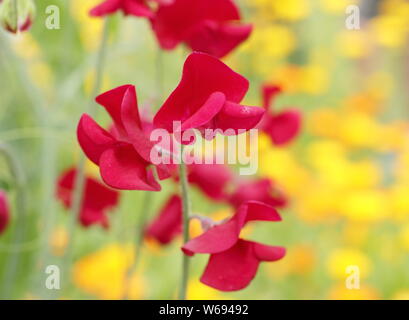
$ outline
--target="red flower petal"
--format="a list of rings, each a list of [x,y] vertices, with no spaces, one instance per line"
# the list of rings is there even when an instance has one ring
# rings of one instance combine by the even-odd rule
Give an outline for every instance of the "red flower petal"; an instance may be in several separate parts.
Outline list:
[[[153,16],[153,12],[145,2],[145,0],[123,0],[123,10],[126,15],[132,15],[140,17],[151,17]]]
[[[217,253],[225,251],[232,247],[238,240],[241,228],[237,220],[232,218],[227,222],[220,225],[216,225],[201,235],[197,237],[192,239],[188,242],[182,247],[182,251],[187,255],[191,256],[197,253]]]
[[[229,21],[240,20],[240,15],[237,7],[232,0],[174,0],[171,4],[161,5],[152,20],[152,27],[162,48],[170,50],[176,47],[179,43],[192,38],[196,30],[202,25],[204,21],[211,21],[221,23]]]
[[[148,168],[149,163],[143,160],[131,145],[124,145],[115,147],[104,152],[100,159],[100,168],[101,176],[106,184],[116,189],[129,190],[161,191],[161,187],[155,179],[152,170]]]
[[[228,101],[238,103],[242,100],[248,89],[248,81],[243,77],[232,70],[218,59],[202,53],[192,53],[187,59],[184,66],[181,82],[155,116],[154,121],[155,126],[163,128],[173,133],[173,121],[185,121],[198,111],[206,102],[213,93],[218,92],[223,93]]]
[[[210,20],[206,20],[193,31],[192,30],[190,37],[185,41],[193,51],[204,52],[216,57],[221,58],[227,55],[250,36],[252,29],[252,25],[240,25],[231,23],[221,24]]]
[[[181,131],[185,131],[189,129],[198,128],[204,125],[213,119],[222,108],[225,103],[226,99],[224,94],[220,92],[216,92],[211,94],[207,101],[204,103],[202,107],[182,124]]]
[[[6,194],[5,192],[0,190],[0,234],[4,232],[8,225],[9,224],[10,216],[9,206]]]
[[[277,211],[272,207],[261,202],[255,201],[249,201],[239,207],[238,212],[236,216],[242,226],[248,222],[253,221],[281,221],[281,217]]]
[[[273,100],[276,96],[282,92],[282,91],[281,87],[277,86],[273,86],[267,85],[262,87],[263,107],[267,110],[270,108],[273,102]]]
[[[159,215],[155,219],[148,227],[145,234],[146,236],[151,237],[155,239],[159,242],[164,245],[170,243],[177,235],[181,233],[182,229],[182,201],[179,195],[172,195],[165,205],[160,211]]]
[[[257,272],[260,261],[274,261],[280,259],[284,256],[283,248],[268,246],[240,239],[233,247],[226,251],[211,255],[205,270],[201,278],[201,282],[209,286],[222,291],[233,291],[245,289],[254,278]]]
[[[120,9],[122,1],[123,0],[107,0],[102,2],[102,3],[95,7],[90,11],[90,15],[98,17],[103,16],[114,13],[115,12]]]
[[[77,135],[78,141],[82,149],[88,158],[96,164],[98,165],[101,154],[106,150],[116,144],[116,142],[111,134],[97,124],[91,117],[86,114],[83,114],[79,122],[77,129]]]
[[[122,105],[125,93],[130,89],[135,88],[131,85],[124,85],[113,89],[100,95],[96,97],[96,102],[104,107],[111,117],[115,125],[116,129],[120,135],[126,137],[127,135],[124,126],[122,122],[122,113],[121,115]]]
[[[254,242],[253,241],[253,245],[254,253],[258,260],[272,262],[277,261],[281,259],[285,256],[286,252],[286,250],[284,247],[270,246]]]
[[[79,218],[80,221],[83,226],[88,227],[94,224],[100,224],[105,227],[108,227],[108,220],[105,213],[107,209],[117,206],[119,198],[119,193],[116,191],[109,188],[92,178],[86,177],[82,206]],[[73,191],[74,190],[76,175],[77,173],[75,168],[70,168],[61,174],[58,180],[57,187],[57,196],[63,203],[66,208],[71,208]]]
[[[301,128],[301,115],[299,111],[295,110],[287,110],[269,118],[264,124],[264,130],[271,138],[274,144],[278,145],[282,145],[287,143],[294,139],[299,133]]]
[[[262,202],[273,207],[285,207],[287,204],[287,199],[282,193],[275,189],[270,179],[260,179],[260,180],[245,182],[239,185],[230,197],[229,202],[232,205],[237,208],[242,204],[248,201],[252,200]]]
[[[190,183],[195,185],[199,187],[209,198],[216,201],[220,201],[226,199],[227,196],[225,190],[227,185],[232,179],[232,173],[226,165],[216,164],[193,164],[189,166],[189,174],[188,178]]]
[[[81,212],[79,218],[81,225],[87,228],[93,225],[98,224],[99,224],[106,229],[110,226],[109,225],[108,219],[104,212],[99,210],[95,210],[85,207]]]
[[[265,112],[262,108],[256,107],[244,106],[230,102],[226,102],[226,103],[221,111],[217,116],[215,120],[215,127],[220,129],[224,131],[229,129],[234,131],[236,135],[239,130],[249,130],[255,127],[259,123],[263,116]]]
[[[126,132],[127,137],[129,142],[133,144],[134,148],[145,161],[150,162],[150,156],[151,150],[154,146],[154,143],[151,142],[146,134],[143,130],[139,113],[137,101],[136,91],[134,86],[129,86],[127,90],[125,91],[122,99],[121,114],[121,121]]]
[[[222,252],[232,247],[238,240],[241,230],[248,221],[280,221],[281,218],[277,211],[273,208],[260,202],[251,201],[242,205],[231,219],[224,223],[215,226],[196,238],[192,239],[182,247],[182,251],[187,255],[193,255],[196,253],[210,253],[210,254]]]

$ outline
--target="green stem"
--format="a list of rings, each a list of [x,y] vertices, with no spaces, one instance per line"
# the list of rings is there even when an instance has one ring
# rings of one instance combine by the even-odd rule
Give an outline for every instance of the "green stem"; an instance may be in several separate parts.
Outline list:
[[[54,202],[49,200],[53,198],[54,190],[54,186],[56,175],[55,161],[56,151],[54,137],[46,134],[44,137],[40,134],[43,138],[41,143],[42,151],[41,169],[42,173],[42,206],[37,210],[41,213],[41,217],[43,228],[41,234],[43,239],[38,256],[38,261],[36,269],[29,278],[29,281],[36,285],[43,290],[44,286],[40,284],[43,280],[42,268],[47,258],[48,248],[47,244],[49,231],[52,230],[54,215],[49,213],[54,211]],[[18,89],[20,93],[22,88],[33,110],[42,133],[45,133],[47,129],[53,125],[53,120],[50,116],[45,120],[44,115],[48,111],[44,110],[48,103],[43,98],[34,84],[30,81],[26,71],[25,65],[12,51],[9,47],[8,43],[0,32],[0,45],[4,59],[7,63],[7,66],[12,66],[8,72],[11,79],[16,78],[19,84]]]
[[[85,176],[85,168],[86,160],[85,155],[81,153],[78,165],[73,194],[72,199],[72,205],[70,221],[68,228],[69,242],[63,260],[63,272],[65,272],[67,282],[69,278],[69,274],[68,270],[70,266],[75,236],[75,229],[76,223],[80,214],[83,200],[83,195],[86,177]],[[94,84],[92,92],[92,97],[95,97],[99,93],[101,86],[103,74],[107,45],[108,41],[109,21],[106,17],[104,24],[101,41],[98,53],[96,64]],[[88,107],[89,116],[93,116],[96,112],[96,106],[93,100]]]
[[[189,188],[188,184],[187,175],[187,170],[186,165],[183,161],[183,157],[181,156],[180,173],[180,178],[182,195],[183,207],[183,244],[187,243],[189,240],[189,233],[190,207]],[[182,267],[182,275],[180,285],[179,300],[185,300],[187,295],[187,289],[189,270],[189,257],[183,254]],[[182,154],[183,156],[183,145],[182,147]]]
[[[138,221],[136,228],[134,243],[135,247],[135,256],[133,262],[128,269],[125,276],[124,296],[124,300],[129,299],[130,288],[130,284],[133,272],[135,272],[141,259],[141,255],[143,244],[145,226],[147,221],[148,213],[152,203],[153,193],[152,191],[145,191],[144,196],[143,202],[141,207],[141,211],[139,212]]]
[[[4,144],[0,144],[0,152],[6,161],[13,178],[16,191],[16,217],[17,222],[15,224],[12,243],[16,244],[20,244],[25,234],[27,215],[26,209],[27,207],[27,199],[25,191],[25,175],[19,162],[17,157],[9,147]],[[12,253],[10,258],[6,261],[8,262],[5,271],[3,281],[2,296],[7,299],[12,298],[12,287],[16,281],[16,277],[20,257],[20,253],[16,251]]]

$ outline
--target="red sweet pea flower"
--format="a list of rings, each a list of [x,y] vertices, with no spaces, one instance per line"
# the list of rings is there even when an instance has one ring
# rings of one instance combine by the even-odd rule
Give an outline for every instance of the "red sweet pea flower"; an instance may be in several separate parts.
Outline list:
[[[267,112],[266,113],[260,125],[261,129],[270,136],[274,144],[278,145],[282,145],[289,142],[297,136],[301,128],[301,114],[298,110],[294,109],[289,109],[284,111],[277,113],[272,114]],[[274,86],[266,86],[262,88],[263,99],[264,101],[264,107],[267,111],[269,109],[275,96],[281,92],[281,88]]]
[[[159,214],[155,219],[148,227],[145,232],[145,236],[156,240],[161,244],[165,245],[171,242],[175,237],[181,233],[182,229],[182,201],[179,195],[172,195],[161,210]]]
[[[197,186],[204,193],[211,199],[215,201],[220,201],[225,200],[228,196],[226,193],[226,188],[227,184],[231,181],[233,177],[231,172],[227,166],[220,164],[193,164],[188,166],[189,173],[188,176],[189,183]]]
[[[275,189],[270,179],[260,179],[255,181],[247,181],[242,183],[238,185],[237,189],[230,195],[229,199],[229,203],[235,207],[235,208],[239,208],[239,206],[248,201],[254,200],[255,201],[259,201],[274,207],[285,207],[287,204],[287,199],[280,191]]]
[[[94,224],[99,224],[106,228],[109,226],[108,220],[105,211],[118,205],[119,194],[118,192],[107,187],[91,177],[86,177],[82,206],[79,218],[80,223],[85,227],[88,227]],[[73,192],[75,184],[75,180],[77,172],[75,168],[70,168],[61,174],[58,180],[57,187],[57,198],[60,199],[66,208],[71,208]]]
[[[100,167],[101,176],[105,183],[111,187],[118,189],[131,190],[138,190],[159,191],[161,188],[154,176],[153,172],[154,168],[150,168],[151,164],[150,157],[150,151],[153,146],[143,128],[140,119],[138,109],[135,87],[131,85],[124,85],[109,91],[97,97],[96,101],[103,106],[113,119],[114,125],[110,133],[101,127],[89,116],[85,114],[81,117],[77,131],[78,141],[84,152],[88,158]],[[157,166],[159,178],[163,179],[169,177],[169,173],[165,166]]]
[[[168,50],[172,50],[179,44],[183,42],[187,45],[194,51],[204,52],[220,58],[228,54],[237,46],[248,38],[252,29],[252,25],[239,25],[240,15],[238,8],[232,0],[175,0],[171,5],[160,5],[158,11],[151,20],[153,29],[162,48]]]
[[[174,132],[173,126],[175,121],[181,121],[181,127],[176,130],[185,131],[196,128],[203,132],[207,129],[233,130],[233,134],[237,134],[238,130],[248,130],[254,128],[262,118],[264,112],[262,108],[239,105],[248,90],[249,84],[246,79],[232,70],[221,61],[209,55],[202,53],[192,53],[187,59],[184,66],[182,79],[178,86],[173,92],[155,116],[154,121],[155,126],[166,129],[170,133]]]
[[[145,0],[107,0],[102,2],[102,3],[95,7],[90,11],[90,15],[98,17],[105,16],[116,12],[120,10],[126,15],[131,15],[141,17],[153,17],[154,13],[148,4],[149,1]],[[163,3],[165,1],[155,0],[159,3]]]
[[[240,207],[235,215],[228,221],[212,227],[200,236],[189,241],[182,248],[183,252],[187,255],[191,256],[197,253],[206,253],[210,254],[210,258],[205,270],[201,278],[201,282],[216,289],[223,291],[233,291],[245,288],[255,276],[260,262],[265,261],[276,261],[284,257],[286,250],[282,247],[276,247],[245,240],[239,238],[241,230],[249,221],[279,221],[282,219],[275,209],[260,202],[252,201],[244,204]]]
[[[9,205],[8,202],[6,194],[4,191],[0,190],[0,234],[4,232],[9,223],[10,217]]]

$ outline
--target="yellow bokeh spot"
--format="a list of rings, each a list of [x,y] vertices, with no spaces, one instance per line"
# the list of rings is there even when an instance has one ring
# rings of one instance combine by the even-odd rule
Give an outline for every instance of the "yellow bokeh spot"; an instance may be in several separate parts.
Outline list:
[[[197,280],[190,280],[188,284],[188,288],[187,292],[188,294],[187,299],[190,300],[225,300],[229,298],[224,297],[220,292],[214,289],[203,284]]]
[[[328,256],[327,261],[327,269],[330,276],[336,279],[345,279],[349,274],[347,270],[349,266],[357,266],[359,269],[359,273],[361,278],[365,278],[368,276],[371,269],[371,262],[367,256],[362,252],[354,248],[339,248],[341,249],[336,249]]]
[[[267,63],[273,59],[278,59],[286,57],[294,50],[296,43],[295,35],[293,33],[288,27],[277,24],[270,24],[266,25],[261,25],[255,28],[251,36],[247,42],[243,44],[241,49],[245,52],[248,52],[254,55],[256,61],[264,61]],[[254,67],[259,68],[258,72],[265,72],[267,71],[262,69],[263,65],[258,63]]]
[[[292,275],[306,275],[313,271],[313,269],[316,265],[317,260],[316,251],[312,245],[302,244],[287,248],[285,258],[270,264],[266,264],[265,268],[269,276],[274,279],[279,279],[285,276]]]
[[[366,114],[361,112],[350,112],[346,113],[341,122],[339,136],[341,140],[348,145],[352,147],[361,148],[368,148],[370,149],[376,147],[380,139],[380,127],[376,121]]]
[[[144,287],[143,281],[138,274],[133,273],[128,281],[126,279],[128,270],[131,266],[134,256],[134,251],[131,245],[110,244],[103,248],[82,258],[75,263],[73,270],[74,283],[85,292],[98,298],[111,300],[122,299],[127,296],[131,299],[139,299],[143,297]]]
[[[308,116],[307,121],[307,131],[314,135],[329,138],[336,138],[338,134],[338,129],[340,121],[338,113],[332,108],[322,108],[311,111]]]
[[[41,49],[39,45],[32,35],[29,33],[22,33],[17,37],[13,37],[13,41],[12,44],[15,51],[19,56],[27,60],[33,60],[38,59],[42,57],[42,53]]]
[[[389,216],[390,211],[389,200],[386,192],[379,190],[364,190],[358,191],[345,192],[343,200],[340,204],[340,209],[342,214],[351,221],[362,222],[374,222],[382,220]]]
[[[51,247],[52,253],[57,256],[62,256],[64,253],[68,243],[69,237],[68,233],[65,227],[61,226],[56,226],[50,236],[49,243]]]
[[[100,37],[97,35],[100,35],[102,31],[103,25],[103,19],[92,17],[89,15],[89,11],[94,7],[99,4],[100,4],[100,0],[89,0],[85,1],[81,0],[70,0],[70,9],[71,13],[75,19],[79,24],[80,36],[83,46],[89,51],[95,50],[98,46],[100,42]]]
[[[402,289],[404,290],[400,290],[393,295],[392,300],[409,300],[409,289]]]
[[[348,289],[345,284],[341,284],[334,287],[330,290],[328,295],[328,299],[335,300],[376,300],[380,299],[380,295],[376,289],[368,286],[362,286],[358,289]]]
[[[374,18],[371,22],[371,29],[378,44],[390,48],[397,48],[402,47],[405,43],[408,33],[408,21],[401,17],[394,15],[385,15]]]
[[[357,0],[321,0],[321,5],[324,10],[330,13],[337,14],[344,14],[347,7],[347,6],[357,4]]]
[[[337,41],[338,52],[344,56],[348,58],[355,59],[363,58],[369,54],[371,49],[371,45],[370,40],[367,33],[363,31],[359,30],[352,32],[349,30],[345,30],[338,34],[336,41]]]

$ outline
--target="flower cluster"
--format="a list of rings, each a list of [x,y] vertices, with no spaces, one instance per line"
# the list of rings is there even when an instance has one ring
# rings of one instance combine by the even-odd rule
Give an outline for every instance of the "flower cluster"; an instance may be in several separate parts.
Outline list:
[[[251,34],[252,26],[240,24],[241,17],[238,9],[232,0],[172,0],[168,1],[126,0],[107,0],[91,10],[91,16],[105,16],[121,10],[123,14],[148,18],[161,47],[169,51],[182,42],[194,51],[186,57],[180,82],[150,121],[141,116],[138,106],[136,88],[132,85],[119,86],[96,97],[96,102],[105,109],[111,120],[111,125],[104,129],[88,114],[82,115],[77,128],[78,142],[88,159],[98,167],[101,178],[108,188],[93,178],[86,177],[79,220],[84,227],[96,223],[108,228],[107,209],[117,206],[119,198],[118,190],[161,191],[160,181],[171,177],[178,181],[186,178],[176,173],[175,163],[158,163],[152,158],[153,153],[173,155],[183,149],[180,145],[194,144],[196,139],[185,140],[185,133],[194,135],[193,130],[198,130],[204,139],[211,141],[217,133],[227,136],[240,134],[256,128],[268,134],[276,145],[283,145],[293,139],[300,132],[301,118],[300,113],[293,109],[277,112],[269,110],[274,96],[281,90],[274,86],[263,87],[263,107],[243,105],[243,101],[249,89],[249,80],[234,71],[219,59],[232,51]],[[175,192],[171,194],[157,216],[143,231],[146,238],[152,238],[163,245],[167,245],[189,225],[189,221],[195,218],[201,222],[203,233],[184,243],[181,249],[186,256],[191,257],[195,254],[210,254],[210,259],[201,279],[204,284],[222,291],[235,291],[247,287],[256,274],[260,262],[281,260],[285,254],[285,249],[242,239],[241,230],[251,221],[280,221],[281,217],[275,209],[287,206],[287,198],[270,180],[262,178],[243,180],[225,164],[185,164],[182,156],[181,166],[187,166],[187,179],[181,182],[196,186],[212,201],[226,204],[237,212],[226,220],[216,222],[209,218],[200,216],[189,217],[181,196]],[[67,209],[72,206],[72,196],[77,173],[73,168],[63,173],[58,182],[57,195]],[[161,142],[154,145],[152,135],[155,130],[165,130],[171,137],[171,144],[166,146]]]
[[[252,30],[252,25],[244,25],[240,23],[241,19],[239,9],[232,0],[107,0],[91,10],[90,14],[97,17],[108,15],[121,10],[125,15],[130,15],[149,18],[148,19],[162,49],[167,50],[171,50],[183,43],[193,51],[205,52],[219,58],[225,56],[248,38]]]
[[[99,224],[106,228],[109,226],[109,221],[106,215],[106,210],[117,206],[119,199],[119,192],[109,188],[90,176],[86,178],[84,194],[86,195],[82,202],[82,206],[79,217],[79,221],[84,227],[88,227],[94,224]],[[77,175],[77,172],[75,168],[69,168],[60,175],[57,184],[57,196],[66,208],[72,208],[73,192]]]

